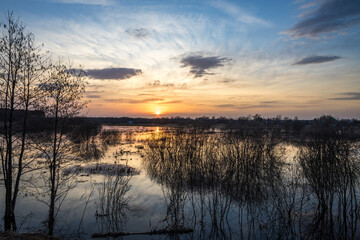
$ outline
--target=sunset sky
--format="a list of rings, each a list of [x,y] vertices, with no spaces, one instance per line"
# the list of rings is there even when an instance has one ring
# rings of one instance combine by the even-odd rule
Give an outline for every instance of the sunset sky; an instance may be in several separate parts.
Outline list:
[[[216,116],[237,117],[258,114],[267,117],[279,115],[307,119],[329,114],[341,118],[360,118],[360,0],[269,0],[235,1],[205,0],[169,0],[165,1],[137,0],[0,0],[2,19],[7,10],[12,10],[26,25],[28,30],[34,33],[38,44],[43,43],[45,49],[50,51],[54,59],[60,56],[70,60],[73,66],[82,66],[89,76],[86,98],[91,101],[83,114],[90,116],[131,116],[154,117],[156,112],[165,117],[176,116]]]

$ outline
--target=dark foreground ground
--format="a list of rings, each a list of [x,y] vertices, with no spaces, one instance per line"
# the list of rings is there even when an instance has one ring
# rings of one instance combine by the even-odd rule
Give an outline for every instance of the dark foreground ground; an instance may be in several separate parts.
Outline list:
[[[17,240],[56,240],[61,239],[56,237],[52,237],[39,233],[24,233],[20,234],[14,233],[6,233],[0,232],[0,240],[10,239]]]

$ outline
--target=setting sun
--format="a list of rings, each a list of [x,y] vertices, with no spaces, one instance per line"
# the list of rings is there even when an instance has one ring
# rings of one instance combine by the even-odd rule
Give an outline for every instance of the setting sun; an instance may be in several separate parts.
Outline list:
[[[155,108],[155,115],[160,116],[161,115],[163,111],[162,111],[161,107],[157,106]]]

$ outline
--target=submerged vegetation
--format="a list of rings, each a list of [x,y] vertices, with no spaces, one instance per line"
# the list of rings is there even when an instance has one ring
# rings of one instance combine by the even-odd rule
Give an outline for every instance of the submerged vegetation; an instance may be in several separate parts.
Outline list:
[[[205,132],[197,130],[185,130],[155,135],[146,142],[146,168],[149,176],[162,186],[167,210],[166,223],[173,229],[184,226],[199,229],[193,236],[197,239],[305,239],[353,239],[359,236],[359,172],[360,162],[358,136],[358,130],[351,125],[339,122],[330,117],[324,116],[314,122],[308,133],[297,146],[299,150],[293,160],[285,159],[283,137],[270,131],[256,131],[246,132],[233,129],[220,132]],[[206,228],[202,225],[207,221],[211,224]],[[228,220],[234,218],[238,219],[237,223]]]

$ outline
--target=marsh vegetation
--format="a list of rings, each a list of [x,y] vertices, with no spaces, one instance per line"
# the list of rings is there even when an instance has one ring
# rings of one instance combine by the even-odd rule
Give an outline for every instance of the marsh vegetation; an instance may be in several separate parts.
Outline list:
[[[358,126],[325,116],[314,121],[307,133],[292,141],[278,131],[261,127],[248,130],[241,128],[169,128],[104,126],[95,131],[74,129],[76,137],[67,132],[67,145],[72,147],[58,173],[59,182],[54,219],[54,234],[62,237],[136,236],[141,238],[142,234],[152,234],[162,238],[170,236],[180,239],[332,239],[353,239],[359,237],[359,153]],[[16,216],[22,231],[49,231],[48,216],[40,203],[49,204],[47,158],[35,142],[31,151],[32,160],[27,167],[29,171],[24,173],[19,192],[20,202]],[[36,135],[41,133],[31,133],[32,139],[41,140]]]

